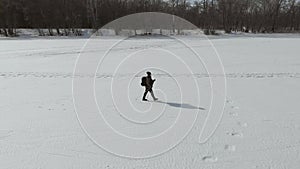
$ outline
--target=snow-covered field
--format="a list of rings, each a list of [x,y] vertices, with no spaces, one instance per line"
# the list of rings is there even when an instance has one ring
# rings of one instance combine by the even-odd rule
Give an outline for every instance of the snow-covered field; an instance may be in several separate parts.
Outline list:
[[[120,38],[116,37],[95,38],[83,48],[87,39],[4,39],[0,41],[0,169],[93,169],[97,168],[176,169],[188,168],[193,169],[202,168],[213,169],[298,169],[300,165],[300,47],[300,35],[269,35],[260,37],[226,36],[216,37],[211,40],[223,63],[227,85],[226,92],[222,88],[223,74],[214,49],[205,38],[191,37],[177,37],[187,43],[204,60],[204,65],[183,45],[174,39],[157,37],[149,38],[133,38],[125,40],[116,46],[104,57],[105,52]],[[140,85],[140,78],[147,70],[151,70],[156,81],[154,91],[161,102],[140,102],[144,90]],[[131,138],[148,138],[148,142],[139,143],[121,139],[110,132],[106,122],[119,132]],[[89,102],[95,99],[102,115],[95,113],[92,103]],[[226,93],[224,113],[221,122],[217,123],[222,114],[223,97]],[[216,88],[211,92],[210,77],[214,77]],[[151,158],[137,159],[119,157],[123,156],[131,157],[155,156]],[[73,72],[76,61],[84,69]],[[150,138],[158,134],[166,135],[155,140]],[[212,99],[217,102],[214,107],[210,108]],[[96,74],[92,74],[96,65],[98,68]],[[94,86],[90,84],[82,85],[86,82],[93,82]],[[205,66],[210,70],[210,74],[206,73]],[[91,99],[89,93],[96,91]],[[99,58],[104,60],[98,66]],[[189,128],[195,118],[195,125]],[[170,133],[164,132],[170,126]],[[212,132],[213,136],[206,140]],[[106,121],[100,119],[105,116]],[[216,125],[219,127],[213,132]]]

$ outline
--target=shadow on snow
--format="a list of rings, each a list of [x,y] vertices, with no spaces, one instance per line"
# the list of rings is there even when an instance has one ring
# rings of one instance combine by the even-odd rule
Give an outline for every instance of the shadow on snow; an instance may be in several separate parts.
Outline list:
[[[159,103],[166,104],[173,107],[181,108],[190,109],[194,109],[205,110],[205,108],[199,107],[194,106],[186,103],[174,103],[170,102],[156,101]]]

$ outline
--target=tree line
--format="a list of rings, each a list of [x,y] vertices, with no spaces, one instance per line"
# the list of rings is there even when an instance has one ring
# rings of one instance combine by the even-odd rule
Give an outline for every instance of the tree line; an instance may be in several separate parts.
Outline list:
[[[300,4],[299,0],[193,0],[101,0],[0,0],[0,33],[9,36],[16,35],[16,28],[48,29],[50,36],[53,30],[58,34],[68,35],[70,31],[76,32],[79,28],[88,28],[97,29],[110,22],[120,17],[135,13],[144,12],[162,12],[172,14],[183,18],[189,21],[198,27],[205,30],[210,33],[217,29],[222,29],[228,32],[235,31],[254,32],[295,32],[299,31],[300,25]],[[64,32],[60,32],[63,28]]]

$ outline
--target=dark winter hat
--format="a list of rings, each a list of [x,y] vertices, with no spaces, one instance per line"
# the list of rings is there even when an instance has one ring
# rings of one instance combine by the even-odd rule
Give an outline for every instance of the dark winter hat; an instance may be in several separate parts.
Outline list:
[[[147,75],[151,75],[151,72],[148,71],[147,73],[146,71]]]

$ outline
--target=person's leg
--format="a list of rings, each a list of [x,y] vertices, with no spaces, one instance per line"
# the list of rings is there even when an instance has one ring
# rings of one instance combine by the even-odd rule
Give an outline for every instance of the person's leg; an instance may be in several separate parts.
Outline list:
[[[152,89],[149,90],[153,99],[153,100],[157,100],[157,99],[154,95],[154,93]]]
[[[148,100],[146,98],[148,91],[148,89],[146,87],[145,90],[143,97],[143,101],[144,101]]]

